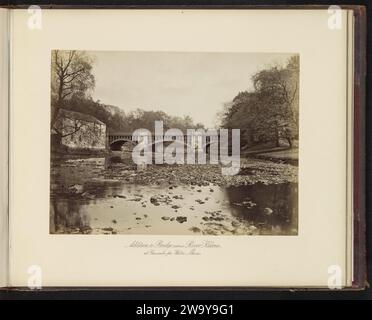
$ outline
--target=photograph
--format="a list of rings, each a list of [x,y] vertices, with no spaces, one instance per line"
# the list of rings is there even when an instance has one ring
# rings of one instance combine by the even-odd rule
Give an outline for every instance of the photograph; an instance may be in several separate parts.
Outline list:
[[[228,236],[298,236],[298,202],[300,57],[298,53],[282,52],[178,52],[51,50],[50,139],[50,198],[49,233],[55,235],[173,235]]]
[[[313,293],[330,300],[333,292],[345,297],[367,297],[368,277],[368,220],[366,216],[366,100],[366,7],[353,5],[269,6],[239,5],[125,6],[36,6],[0,8],[0,45],[3,51],[0,119],[3,141],[0,164],[2,211],[0,223],[3,227],[0,255],[0,290],[21,294],[37,291],[36,296],[79,293],[84,297],[134,300],[128,312],[137,315],[219,314],[228,315],[239,313],[240,307],[229,301],[267,297],[280,300],[311,297]],[[218,299],[216,303],[196,303],[210,299]],[[174,306],[164,303],[168,298],[175,301]]]

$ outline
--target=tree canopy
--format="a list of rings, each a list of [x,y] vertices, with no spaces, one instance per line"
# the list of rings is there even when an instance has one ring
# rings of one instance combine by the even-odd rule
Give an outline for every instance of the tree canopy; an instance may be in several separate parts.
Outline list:
[[[221,126],[225,128],[238,128],[242,130],[241,140],[243,145],[250,146],[256,143],[274,141],[275,145],[279,146],[281,138],[286,140],[291,147],[294,140],[298,135],[299,95],[299,56],[292,56],[288,61],[285,66],[275,66],[258,72],[252,76],[253,90],[240,92],[235,96],[231,103],[226,104],[224,110],[220,115],[221,121]]]
[[[180,116],[171,116],[163,111],[155,110],[148,111],[140,108],[127,112],[116,106],[108,105],[92,99],[82,98],[73,98],[63,105],[64,109],[85,113],[93,116],[106,124],[109,130],[118,131],[132,132],[137,129],[141,128],[153,131],[154,127],[155,121],[163,121],[164,130],[172,128],[178,128],[184,132],[188,129],[199,128],[203,128],[203,125],[199,123],[194,123],[193,119],[188,115]]]
[[[75,97],[86,98],[90,90],[94,88],[95,80],[92,73],[93,59],[83,51],[67,50],[52,50],[51,87],[51,104],[52,108],[51,127],[53,128],[59,116],[59,111],[67,101]]]

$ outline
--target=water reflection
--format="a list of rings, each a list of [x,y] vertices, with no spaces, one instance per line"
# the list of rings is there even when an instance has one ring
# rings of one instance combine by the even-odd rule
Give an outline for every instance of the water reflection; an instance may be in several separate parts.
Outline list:
[[[90,233],[91,229],[90,224],[90,218],[89,213],[86,212],[84,206],[82,202],[76,199],[60,199],[52,198],[50,208],[50,233]]]
[[[231,206],[231,211],[232,215],[239,217],[252,223],[261,229],[261,234],[279,234],[283,233],[292,234],[297,234],[298,222],[297,216],[298,210],[298,191],[297,184],[289,183],[266,185],[259,183],[255,184],[241,187],[230,187],[225,189]]]
[[[123,183],[118,181],[94,180],[84,182],[81,188],[75,194],[53,193],[51,199],[51,218],[50,233],[110,234],[173,234],[240,235],[258,235],[262,234],[271,235],[290,235],[297,234],[297,193],[297,185],[292,183],[270,185],[258,184],[235,187],[203,186],[143,186]]]

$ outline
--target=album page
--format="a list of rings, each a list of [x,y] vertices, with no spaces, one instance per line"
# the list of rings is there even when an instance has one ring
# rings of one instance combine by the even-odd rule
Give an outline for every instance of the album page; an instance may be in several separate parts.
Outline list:
[[[332,282],[346,287],[351,284],[351,249],[348,227],[347,183],[350,100],[348,96],[348,51],[350,33],[348,12],[323,10],[44,10],[12,10],[10,26],[11,43],[10,164],[10,246],[9,285],[14,286],[193,286],[328,288]]]

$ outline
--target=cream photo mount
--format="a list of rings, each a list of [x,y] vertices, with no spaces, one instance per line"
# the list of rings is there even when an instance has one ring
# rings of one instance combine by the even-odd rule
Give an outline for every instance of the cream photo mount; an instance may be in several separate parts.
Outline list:
[[[350,232],[352,223],[350,202],[345,202],[345,193],[350,200],[354,170],[350,168],[351,151],[348,147],[354,139],[351,127],[356,123],[351,121],[350,62],[350,40],[354,38],[350,27],[354,22],[350,10],[342,10],[342,26],[338,31],[328,28],[329,11],[325,8],[314,10],[89,10],[42,10],[43,28],[31,31],[27,24],[29,13],[25,10],[11,10],[4,14],[10,21],[10,133],[9,274],[4,286],[27,286],[29,282],[28,270],[32,266],[40,266],[43,287],[104,286],[158,286],[314,288],[329,288],[330,267],[339,265],[342,275],[342,288],[352,287],[352,252],[354,234]],[[114,236],[49,235],[49,171],[50,149],[49,131],[50,115],[50,52],[55,48],[85,50],[203,52],[297,52],[300,56],[299,223],[299,235],[294,237],[166,236]],[[205,240],[210,241],[210,246],[202,248],[202,255],[161,257],[144,255],[141,243],[145,245],[161,240],[165,243],[197,243]],[[24,127],[29,128],[25,140]],[[242,33],[247,41],[242,42]],[[28,141],[39,141],[33,145]]]

